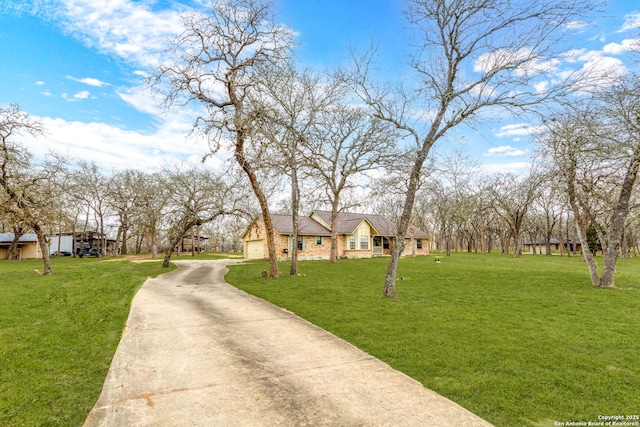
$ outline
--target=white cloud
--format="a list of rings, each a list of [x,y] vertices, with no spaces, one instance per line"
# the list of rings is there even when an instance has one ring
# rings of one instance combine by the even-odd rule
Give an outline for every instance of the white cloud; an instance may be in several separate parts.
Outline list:
[[[81,91],[81,92],[74,94],[73,98],[77,100],[82,99],[86,99],[90,97],[90,92],[88,91]]]
[[[54,151],[76,160],[81,159],[95,162],[102,167],[115,170],[132,169],[155,171],[166,165],[170,165],[178,161],[189,163],[198,163],[207,149],[206,141],[194,137],[186,139],[184,133],[171,128],[170,124],[164,124],[152,133],[148,133],[126,130],[105,123],[70,121],[58,118],[46,118],[33,117],[42,123],[47,133],[46,137],[37,138],[27,137],[23,142],[36,157],[41,158],[49,152]],[[213,166],[219,166],[228,156],[224,152],[209,161]]]
[[[640,26],[640,13],[634,13],[625,16],[625,21],[623,25],[618,32],[623,32],[633,30],[637,30]]]
[[[484,164],[481,166],[481,170],[487,173],[507,173],[524,174],[531,168],[531,164],[527,162],[512,162],[510,163],[502,163]]]
[[[141,112],[152,115],[158,115],[162,114],[162,108],[158,99],[157,99],[147,91],[140,87],[123,89],[117,91],[118,96],[125,102]]]
[[[100,79],[90,78],[76,78],[72,76],[68,75],[67,74],[66,78],[74,81],[82,83],[87,85],[96,87],[100,87],[108,85],[108,83],[98,80]]]
[[[618,55],[635,50],[638,50],[640,47],[640,41],[636,39],[626,39],[619,43],[610,43],[604,46],[602,51],[607,54]]]
[[[559,79],[577,79],[579,84],[587,91],[591,88],[600,88],[608,86],[615,83],[619,78],[627,73],[627,69],[622,60],[606,54],[601,51],[591,50],[573,50],[566,53],[564,57],[567,64],[576,64],[571,68],[566,68],[556,74]]]
[[[502,126],[499,130],[493,130],[493,132],[496,136],[501,138],[506,137],[527,136],[535,134],[539,129],[535,127],[530,126],[526,123],[518,123],[516,124],[511,124]]]
[[[42,7],[48,7],[48,12],[60,19],[67,30],[88,45],[110,55],[115,55],[129,62],[147,67],[156,65],[159,61],[160,54],[166,47],[167,40],[174,35],[180,33],[182,26],[181,13],[186,11],[188,7],[173,2],[175,9],[156,11],[151,10],[152,2],[140,2],[128,0],[63,0],[59,3]]]
[[[499,49],[481,55],[474,63],[474,72],[485,73],[493,71],[519,63],[515,71],[517,75],[522,76],[541,75],[539,74],[551,73],[557,70],[561,62],[561,58],[555,58],[543,61],[536,58],[535,53],[530,49],[526,48],[522,48],[517,50]]]
[[[587,28],[591,25],[586,22],[582,21],[570,21],[565,25],[565,29],[569,31],[572,31],[577,34],[580,33],[584,32],[586,28]]]
[[[45,85],[45,82],[43,81],[36,81],[34,84],[37,86],[41,86]]]
[[[527,154],[528,150],[517,149],[513,147],[509,146],[501,146],[495,147],[489,149],[485,155],[488,156],[511,157],[521,156]]]
[[[535,83],[533,86],[538,94],[540,94],[545,92],[549,89],[550,83],[549,81],[543,81],[541,82]]]
[[[578,62],[580,57],[585,54],[586,50],[587,49],[572,49],[570,50],[565,52],[561,55],[561,59],[566,62],[569,63],[574,63]]]

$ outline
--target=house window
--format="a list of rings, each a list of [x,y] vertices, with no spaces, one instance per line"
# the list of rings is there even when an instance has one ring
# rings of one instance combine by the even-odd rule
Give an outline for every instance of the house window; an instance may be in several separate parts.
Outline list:
[[[315,236],[315,244],[318,245],[323,245],[323,236]]]
[[[302,237],[298,237],[298,243],[297,241],[298,250],[300,251],[304,250],[304,238]]]
[[[365,250],[369,249],[369,240],[368,236],[360,236],[360,248],[361,250]]]
[[[423,243],[422,239],[416,239],[416,248],[419,249],[423,249]]]
[[[350,236],[349,241],[350,239],[350,248],[351,250],[355,250],[356,248],[356,237],[354,236]]]

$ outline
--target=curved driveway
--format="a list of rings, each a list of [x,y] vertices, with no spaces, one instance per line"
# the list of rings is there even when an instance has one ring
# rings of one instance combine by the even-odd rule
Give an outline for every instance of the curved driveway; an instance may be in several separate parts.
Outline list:
[[[237,261],[177,261],[178,270],[147,281],[134,298],[126,328],[111,365],[100,398],[86,420],[85,426],[335,426],[490,426],[485,421],[351,345],[289,312],[234,288],[224,281],[225,266]]]

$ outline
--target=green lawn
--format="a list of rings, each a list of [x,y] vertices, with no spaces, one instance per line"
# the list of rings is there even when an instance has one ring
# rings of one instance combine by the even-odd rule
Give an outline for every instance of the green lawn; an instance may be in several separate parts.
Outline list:
[[[268,267],[262,262],[232,266],[226,280],[238,287],[288,309],[350,342],[498,426],[552,426],[555,422],[598,422],[598,415],[634,415],[640,412],[640,259],[620,260],[616,281],[617,290],[591,288],[586,265],[576,257],[523,256],[520,260],[507,256],[463,253],[441,258],[441,263],[435,263],[433,257],[402,259],[398,273],[398,299],[382,299],[380,295],[388,259],[344,260],[334,265],[324,261],[300,262],[300,277],[286,277],[287,265],[281,265],[282,278],[265,280],[260,273]]]
[[[42,261],[0,262],[0,426],[81,426],[98,397],[108,369],[123,330],[133,296],[148,276],[154,276],[169,270],[161,270],[158,262],[136,264],[122,260],[87,258],[80,259],[53,258],[53,276],[42,276],[33,270],[42,271]]]

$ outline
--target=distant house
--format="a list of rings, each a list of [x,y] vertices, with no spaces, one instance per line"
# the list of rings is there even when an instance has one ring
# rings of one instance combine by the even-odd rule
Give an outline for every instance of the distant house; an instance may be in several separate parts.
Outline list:
[[[40,259],[43,257],[36,234],[27,233],[29,234],[24,234],[19,238],[18,247],[19,259]],[[15,233],[0,233],[0,259],[4,259],[15,236]]]
[[[564,244],[565,251],[568,251],[572,253],[581,252],[582,248],[581,243],[572,239],[563,239],[562,243],[558,238],[551,238],[549,241],[552,253],[557,253],[560,251],[560,247]],[[525,242],[523,244],[523,253],[538,254],[546,254],[546,239],[541,239],[541,240]]]
[[[193,252],[197,253],[206,252],[209,245],[209,238],[204,236],[193,234],[194,235],[190,235],[184,236],[181,241],[178,245],[176,249],[177,252]]]
[[[337,254],[339,258],[369,258],[375,256],[390,255],[397,229],[396,225],[381,215],[342,212],[338,214],[337,229]],[[297,245],[299,259],[328,259],[330,255],[330,211],[314,211],[308,216],[299,217],[299,228]],[[242,237],[244,245],[244,258],[255,259],[269,258],[263,218],[259,218],[250,224]],[[293,245],[293,220],[291,215],[272,215],[278,259],[285,260],[289,258]],[[407,234],[403,256],[430,255],[428,235],[417,227],[410,226]]]

